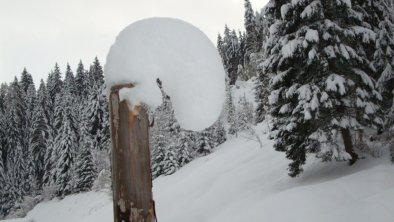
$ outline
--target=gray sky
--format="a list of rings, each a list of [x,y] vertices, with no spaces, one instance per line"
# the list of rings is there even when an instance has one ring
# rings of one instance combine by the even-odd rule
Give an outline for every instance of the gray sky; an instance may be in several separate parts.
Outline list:
[[[101,62],[105,63],[106,54],[118,33],[130,23],[148,17],[158,17],[162,16],[178,18],[191,23],[206,33],[212,41],[216,42],[217,33],[222,31],[226,23],[232,28],[243,29],[244,0],[61,0],[0,0],[0,82],[11,82],[16,74],[18,78],[24,67],[28,69],[37,84],[41,78],[45,79],[57,61],[63,72],[68,61],[74,71],[81,58],[86,68],[97,55]],[[269,0],[251,0],[254,10],[260,10]]]

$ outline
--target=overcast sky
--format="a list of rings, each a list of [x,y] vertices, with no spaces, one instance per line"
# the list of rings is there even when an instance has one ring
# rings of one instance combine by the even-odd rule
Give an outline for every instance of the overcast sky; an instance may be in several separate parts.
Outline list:
[[[226,23],[232,28],[243,29],[244,0],[61,0],[0,0],[0,82],[11,82],[15,75],[19,76],[25,66],[32,75],[37,85],[41,78],[46,79],[49,72],[57,61],[63,72],[68,61],[74,70],[81,58],[87,68],[96,55],[104,65],[107,52],[119,32],[130,23],[148,17],[170,17],[179,18],[191,23],[205,32],[212,41],[216,42],[217,33],[222,31]],[[251,0],[254,10],[260,10],[269,0]]]

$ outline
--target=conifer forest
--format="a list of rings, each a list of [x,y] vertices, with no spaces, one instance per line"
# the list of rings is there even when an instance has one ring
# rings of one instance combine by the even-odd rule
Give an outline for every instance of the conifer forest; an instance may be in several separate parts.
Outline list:
[[[311,156],[320,162],[345,162],[351,167],[368,158],[389,158],[394,161],[394,0],[270,0],[264,8],[254,8],[249,0],[244,0],[244,30],[236,30],[223,23],[224,29],[218,34],[216,45],[226,72],[226,97],[220,118],[210,127],[198,132],[183,129],[177,122],[170,97],[164,89],[166,82],[156,81],[162,96],[162,104],[154,110],[149,110],[149,117],[152,124],[150,131],[151,168],[153,179],[173,174],[194,160],[214,153],[217,147],[227,141],[246,135],[263,146],[260,138],[267,137],[274,143],[272,149],[282,153],[286,158],[287,171],[284,175],[294,180],[307,171],[305,167]],[[62,199],[71,194],[111,188],[111,149],[108,98],[108,91],[104,79],[103,62],[96,57],[90,64],[80,61],[77,67],[61,67],[57,64],[49,68],[47,79],[35,80],[26,67],[12,82],[0,84],[0,219],[23,216],[38,203],[56,198]],[[253,95],[235,95],[241,83],[253,83]],[[269,128],[267,135],[262,135],[255,127],[264,124]]]

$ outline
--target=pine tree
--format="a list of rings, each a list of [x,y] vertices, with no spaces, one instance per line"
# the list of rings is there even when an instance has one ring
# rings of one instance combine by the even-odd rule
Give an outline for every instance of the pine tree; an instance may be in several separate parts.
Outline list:
[[[20,85],[21,85],[21,89],[25,92],[27,92],[30,86],[33,85],[34,85],[33,79],[31,75],[26,69],[25,67],[23,71],[22,70]]]
[[[192,159],[190,152],[191,148],[192,145],[190,140],[187,136],[185,132],[181,132],[178,138],[176,149],[177,161],[178,161],[177,165],[180,167],[184,166],[185,165],[191,161]]]
[[[382,120],[376,115],[379,108],[377,104],[381,96],[376,90],[374,79],[366,73],[374,73],[365,51],[374,43],[374,32],[365,27],[365,21],[361,20],[350,1],[339,1],[271,1],[268,5],[269,18],[274,18],[274,22],[270,28],[270,36],[266,48],[267,58],[262,65],[264,74],[271,77],[271,92],[269,99],[271,116],[275,117],[274,127],[275,137],[275,150],[286,152],[286,156],[293,161],[289,166],[290,176],[295,176],[302,172],[301,166],[305,163],[307,153],[320,152],[320,156],[326,159],[349,159],[353,164],[357,159],[357,155],[353,149],[350,131],[381,124]],[[336,137],[339,133],[343,136],[344,147],[340,145]]]
[[[214,131],[213,135],[214,137],[213,139],[215,143],[215,147],[219,145],[224,143],[227,140],[226,133],[223,123],[221,120],[218,120],[217,123],[214,124]]]
[[[387,120],[386,123],[386,128],[390,128],[390,109],[393,105],[394,75],[394,18],[393,14],[394,10],[390,6],[390,2],[384,1],[374,1],[370,3],[375,9],[377,11],[376,16],[381,16],[377,25],[377,35],[374,56],[374,65],[377,71],[378,78],[377,79],[377,83],[380,93],[382,94],[383,100],[382,106]]]
[[[236,112],[232,95],[231,85],[230,87],[226,82],[227,86],[226,87],[226,99],[225,108],[227,115],[227,122],[229,126],[228,131],[228,133],[232,135],[236,135],[238,131],[237,121],[236,116]]]
[[[78,94],[79,97],[83,100],[87,99],[88,98],[89,90],[89,83],[88,74],[86,70],[84,68],[82,61],[80,61],[76,72],[75,80],[76,90]]]
[[[93,149],[93,144],[91,139],[87,131],[84,131],[88,134],[85,134],[82,140],[82,142],[79,148],[80,148],[80,152],[77,159],[76,166],[76,185],[75,190],[78,192],[85,191],[89,191],[92,187],[93,184],[96,177],[96,173],[95,166],[94,166],[92,153]]]
[[[222,53],[219,53],[222,55],[224,66],[226,70],[230,85],[234,85],[237,79],[238,65],[240,65],[239,61],[241,61],[239,53],[240,47],[240,43],[237,34],[234,30],[230,30],[227,25],[225,27],[222,47],[221,48]]]
[[[151,153],[152,153],[151,157],[151,161],[152,175],[153,179],[159,177],[159,176],[164,174],[164,159],[165,155],[166,139],[161,135],[155,135],[152,139],[152,149]]]
[[[6,114],[6,122],[8,134],[6,141],[6,155],[7,173],[11,182],[12,189],[15,189],[17,198],[21,198],[23,194],[27,191],[28,187],[27,174],[26,169],[26,165],[25,161],[27,156],[27,148],[28,144],[25,144],[26,138],[23,136],[26,135],[26,112],[25,114],[26,108],[23,96],[23,92],[19,82],[17,78],[15,78],[14,82],[12,82],[7,93],[6,100],[7,107]]]
[[[258,37],[258,30],[256,26],[256,19],[254,11],[249,0],[245,0],[244,7],[245,7],[244,22],[246,33],[246,44],[245,48],[246,48],[245,58],[245,62],[248,63],[250,58],[248,57],[253,53],[254,53],[258,52],[260,47],[261,42],[260,44]]]
[[[4,164],[4,160],[5,154],[3,154],[3,150],[4,151],[6,147],[5,146],[4,139],[6,136],[6,132],[3,130],[6,128],[4,118],[4,116],[2,112],[0,112],[0,197],[2,197],[3,190],[7,181],[6,180],[6,173]],[[1,212],[0,214],[1,216]]]
[[[63,83],[61,79],[61,74],[60,69],[57,63],[56,62],[54,69],[48,76],[47,83],[46,85],[48,94],[48,98],[47,102],[49,118],[48,117],[49,123],[49,125],[54,129],[53,118],[54,120],[55,105],[56,107],[55,102],[57,97],[61,92]]]
[[[89,73],[90,86],[94,86],[95,85],[100,86],[104,84],[104,78],[102,66],[101,66],[99,61],[97,57],[95,57],[93,64],[90,66]]]
[[[67,66],[65,74],[64,84],[63,88],[64,87],[70,88],[69,89],[72,95],[77,95],[77,89],[74,75],[69,64],[67,64]]]
[[[56,186],[56,196],[63,196],[71,193],[73,188],[73,172],[72,172],[76,154],[79,134],[78,136],[76,117],[76,105],[75,98],[71,91],[72,83],[65,81],[61,93],[57,96],[55,104],[56,105],[55,112],[55,126],[59,127],[54,140],[50,149],[52,149],[51,162],[57,166],[53,167],[52,178],[52,184]]]
[[[72,169],[75,159],[76,146],[77,142],[77,137],[75,125],[75,119],[73,111],[71,107],[72,101],[70,92],[67,92],[63,95],[66,96],[65,100],[67,105],[63,107],[64,111],[62,124],[59,130],[59,132],[55,140],[55,159],[54,163],[56,163],[55,171],[54,172],[56,176],[55,180],[56,186],[56,195],[61,196],[67,195],[71,193],[73,188],[71,184],[73,175]]]
[[[203,132],[199,134],[196,143],[196,151],[195,151],[197,156],[203,156],[208,155],[213,147],[211,147],[209,138],[209,134],[205,131],[203,131]]]
[[[88,117],[88,124],[89,132],[93,140],[93,146],[100,150],[108,150],[109,146],[109,140],[110,136],[109,129],[109,113],[107,101],[106,96],[104,93],[104,85],[94,85],[90,92],[86,110]]]
[[[238,102],[238,106],[239,108],[237,112],[238,126],[239,130],[245,130],[249,129],[252,124],[254,123],[253,112],[253,105],[247,100],[246,95],[245,95],[241,97]]]
[[[37,189],[41,189],[43,183],[43,179],[45,171],[45,156],[47,148],[47,141],[49,137],[48,128],[47,122],[45,116],[45,110],[46,90],[45,83],[41,79],[41,83],[37,94],[37,98],[35,108],[32,117],[32,126],[30,130],[30,152],[31,160],[35,163],[34,167],[34,171],[29,175],[34,177],[36,181],[36,185]]]
[[[3,83],[1,84],[0,85],[0,112],[4,113],[4,112],[6,108],[5,100],[6,96],[7,88],[8,88],[7,84]]]
[[[221,57],[223,62],[225,61],[223,61],[225,57],[224,58],[225,54],[224,56],[223,41],[222,36],[220,34],[220,32],[217,37],[217,48],[219,53]]]
[[[176,152],[176,149],[172,143],[170,146],[167,146],[164,154],[163,165],[163,171],[164,175],[170,175],[176,172],[179,168],[180,167],[179,164]]]

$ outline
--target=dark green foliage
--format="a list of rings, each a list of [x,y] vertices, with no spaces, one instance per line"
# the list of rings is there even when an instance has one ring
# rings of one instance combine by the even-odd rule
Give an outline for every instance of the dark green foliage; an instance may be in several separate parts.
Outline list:
[[[302,172],[301,166],[305,163],[306,154],[318,152],[331,155],[329,159],[346,159],[350,158],[343,147],[337,140],[336,135],[343,129],[357,130],[364,127],[379,126],[382,122],[379,113],[379,101],[381,97],[375,87],[374,70],[370,65],[371,59],[367,52],[374,46],[375,34],[362,19],[356,10],[360,7],[356,4],[350,5],[345,1],[300,1],[296,2],[288,1],[270,1],[266,9],[268,18],[272,20],[269,37],[265,47],[265,60],[262,64],[263,70],[262,74],[271,78],[269,102],[270,112],[274,118],[275,150],[286,152],[286,156],[293,161],[289,166],[290,175],[295,176]]]

